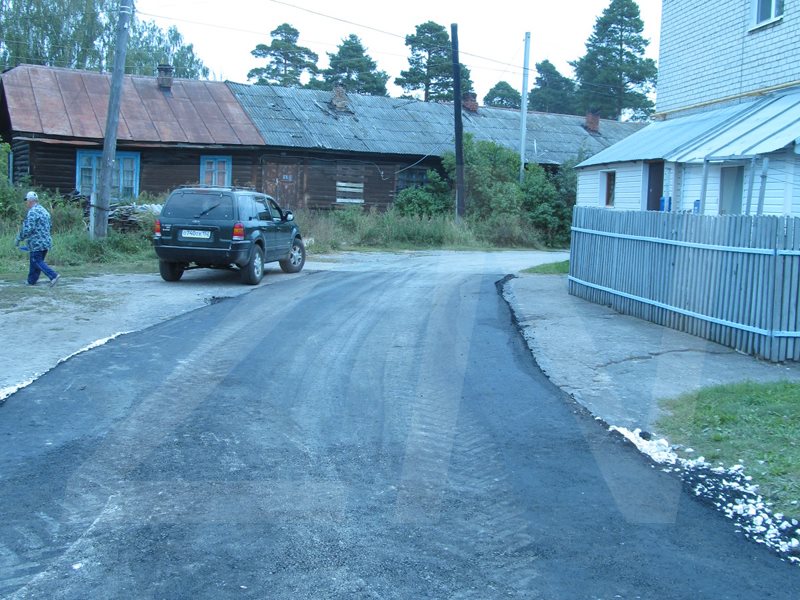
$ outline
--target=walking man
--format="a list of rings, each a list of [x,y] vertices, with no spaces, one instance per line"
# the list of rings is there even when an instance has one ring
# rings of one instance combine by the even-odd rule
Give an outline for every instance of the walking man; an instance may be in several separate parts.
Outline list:
[[[15,243],[18,247],[21,241],[27,240],[27,246],[30,262],[27,284],[32,285],[36,284],[42,271],[49,279],[49,286],[52,287],[59,281],[60,275],[47,265],[45,260],[48,250],[52,247],[51,228],[51,218],[47,210],[39,204],[37,192],[29,191],[26,196],[27,213],[20,232],[16,236]]]

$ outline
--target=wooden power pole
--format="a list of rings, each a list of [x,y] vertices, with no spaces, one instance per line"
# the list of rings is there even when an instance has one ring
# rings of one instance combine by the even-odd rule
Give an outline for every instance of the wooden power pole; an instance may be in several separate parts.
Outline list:
[[[457,223],[465,215],[465,192],[464,173],[463,140],[462,105],[461,92],[461,71],[459,57],[457,24],[451,24],[454,88],[455,146],[456,168],[456,197],[455,218]]]
[[[92,201],[92,215],[91,238],[96,239],[106,237],[108,232],[108,218],[110,202],[112,179],[115,166],[116,140],[127,46],[129,26],[133,11],[132,0],[120,0],[115,53],[105,132],[100,174],[100,184],[96,200]]]

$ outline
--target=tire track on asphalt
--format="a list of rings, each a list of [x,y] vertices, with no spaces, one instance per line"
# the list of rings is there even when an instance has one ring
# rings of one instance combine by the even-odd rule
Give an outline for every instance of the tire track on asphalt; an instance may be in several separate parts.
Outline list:
[[[176,361],[166,379],[153,387],[146,397],[141,398],[133,409],[105,435],[90,457],[81,464],[66,483],[63,499],[56,504],[60,512],[51,514],[43,513],[43,521],[60,523],[55,535],[38,531],[23,524],[17,544],[2,543],[0,554],[6,558],[0,566],[0,580],[13,583],[5,586],[7,592],[24,580],[24,585],[12,593],[8,598],[25,598],[40,586],[46,587],[69,571],[71,565],[92,563],[97,553],[90,535],[102,522],[114,520],[121,507],[121,489],[127,489],[127,494],[136,497],[135,482],[126,482],[126,476],[145,460],[151,452],[201,404],[212,400],[215,389],[240,363],[242,353],[250,352],[261,342],[261,338],[246,335],[254,329],[254,321],[232,319],[224,321],[211,331],[184,357]],[[276,322],[276,314],[258,310],[260,294],[252,293],[240,297],[238,310],[250,312],[266,336]],[[317,284],[313,278],[297,279],[298,284],[308,288]],[[25,537],[47,550],[39,553],[25,541]],[[200,372],[196,368],[197,364],[214,365]],[[192,316],[182,316],[177,321],[187,321]]]

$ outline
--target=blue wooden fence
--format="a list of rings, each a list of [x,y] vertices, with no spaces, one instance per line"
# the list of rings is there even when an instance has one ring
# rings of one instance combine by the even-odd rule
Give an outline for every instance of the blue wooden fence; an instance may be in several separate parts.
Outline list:
[[[800,218],[761,216],[706,216],[687,213],[624,211],[576,206],[573,215],[569,287],[570,293],[593,302],[607,305],[620,312],[705,338],[749,354],[773,361],[800,360]]]

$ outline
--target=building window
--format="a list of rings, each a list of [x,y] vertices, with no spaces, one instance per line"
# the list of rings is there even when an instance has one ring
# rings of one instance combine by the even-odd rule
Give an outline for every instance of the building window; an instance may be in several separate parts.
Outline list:
[[[760,24],[781,17],[784,11],[784,0],[755,0],[755,20],[756,24]]]
[[[350,204],[364,204],[364,169],[363,165],[340,162],[337,164],[336,195],[336,202]]]
[[[138,197],[139,189],[140,153],[124,152],[116,152],[115,157],[115,168],[112,172],[112,197],[116,200],[124,200]],[[100,185],[100,173],[102,162],[102,151],[77,151],[76,183],[75,188],[81,195],[88,196],[97,192]]]
[[[616,172],[613,171],[601,172],[602,181],[601,182],[601,192],[603,195],[605,206],[610,208],[614,206],[615,189],[616,181]]]
[[[733,166],[731,167],[722,167],[720,171],[720,191],[719,214],[728,214],[737,215],[742,214],[742,209],[744,190],[744,166]]]
[[[229,156],[201,156],[201,162],[200,181],[202,185],[230,187],[232,179],[231,175],[232,167],[232,158]]]
[[[420,168],[411,168],[400,171],[397,175],[396,184],[396,191],[399,192],[404,189],[408,188],[423,187],[427,181],[426,174],[428,169]]]

